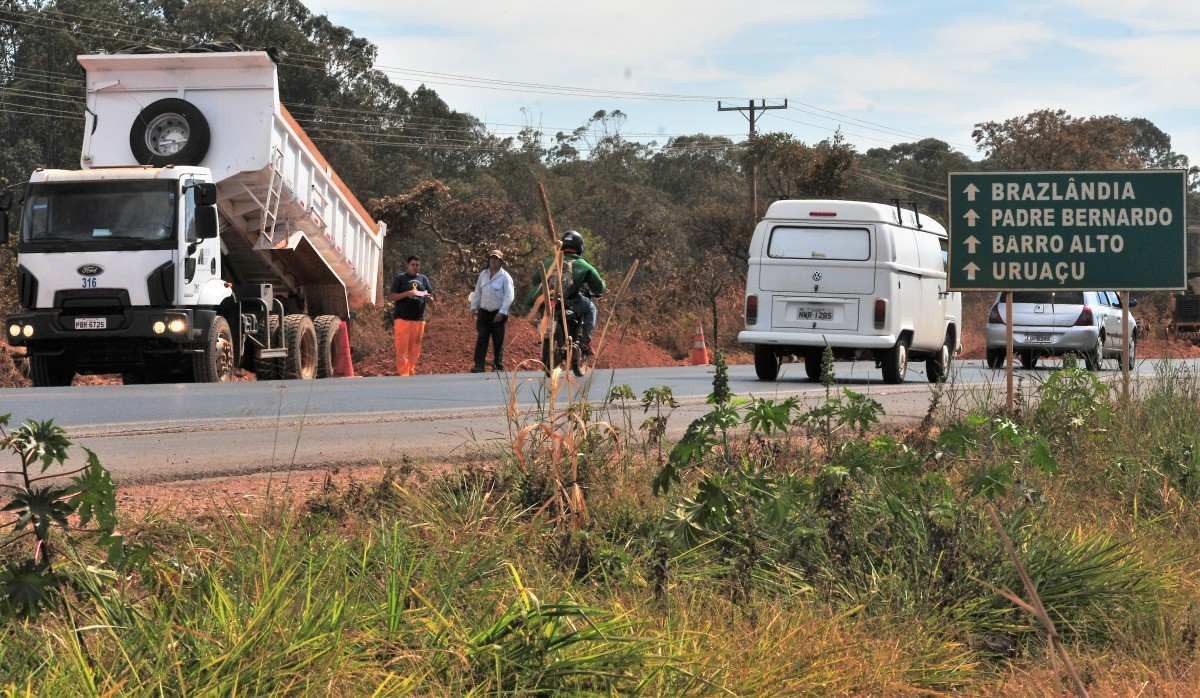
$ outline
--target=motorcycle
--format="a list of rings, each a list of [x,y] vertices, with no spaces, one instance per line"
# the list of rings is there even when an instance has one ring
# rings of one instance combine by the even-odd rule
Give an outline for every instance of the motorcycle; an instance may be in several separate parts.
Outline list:
[[[585,347],[582,341],[584,324],[583,316],[574,310],[568,302],[564,308],[560,299],[551,299],[547,305],[549,327],[544,331],[541,352],[542,361],[548,376],[556,368],[567,368],[569,358],[569,369],[578,377],[584,376],[591,371],[593,358],[589,347]]]

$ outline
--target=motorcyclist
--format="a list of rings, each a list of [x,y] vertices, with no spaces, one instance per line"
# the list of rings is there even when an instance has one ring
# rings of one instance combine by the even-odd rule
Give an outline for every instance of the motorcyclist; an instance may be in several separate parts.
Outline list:
[[[593,299],[601,296],[606,291],[606,284],[597,269],[583,258],[584,239],[577,231],[569,230],[560,238],[563,255],[563,283],[565,287],[563,297],[568,308],[580,318],[583,336],[579,338],[584,353],[591,355],[591,338],[597,322],[597,310]],[[552,257],[545,261],[535,275],[535,284],[529,298],[529,303],[533,304],[541,293],[547,272],[551,275],[551,288],[555,282],[553,268],[556,260]]]

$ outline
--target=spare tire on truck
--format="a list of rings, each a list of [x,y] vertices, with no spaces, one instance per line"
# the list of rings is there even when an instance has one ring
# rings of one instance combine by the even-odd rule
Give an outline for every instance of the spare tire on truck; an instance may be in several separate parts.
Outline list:
[[[175,98],[168,98],[155,101],[141,111],[132,124],[129,137],[132,152],[139,164],[157,167],[172,165],[191,166],[200,164],[209,149],[211,134],[207,120],[198,108],[186,100]]]

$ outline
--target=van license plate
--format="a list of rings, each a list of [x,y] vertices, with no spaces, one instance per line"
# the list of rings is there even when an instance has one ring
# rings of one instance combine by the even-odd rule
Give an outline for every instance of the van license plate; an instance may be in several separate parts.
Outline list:
[[[107,328],[107,318],[76,318],[74,321],[74,328],[77,330],[103,330]]]
[[[797,320],[833,321],[834,317],[833,310],[816,308],[799,308],[797,314]]]
[[[1026,334],[1025,339],[1027,343],[1040,344],[1048,344],[1052,342],[1052,335],[1045,333],[1034,333],[1032,334]]]

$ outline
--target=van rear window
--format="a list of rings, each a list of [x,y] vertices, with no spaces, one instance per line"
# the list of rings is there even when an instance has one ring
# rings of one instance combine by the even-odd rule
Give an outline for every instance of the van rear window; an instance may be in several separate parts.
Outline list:
[[[1084,305],[1083,293],[1075,291],[1051,292],[1040,292],[1014,292],[1013,297],[1014,303],[1047,304],[1078,305]]]
[[[780,226],[773,229],[768,247],[768,256],[773,258],[796,259],[818,259],[864,261],[871,258],[870,231],[863,228],[792,227]]]

